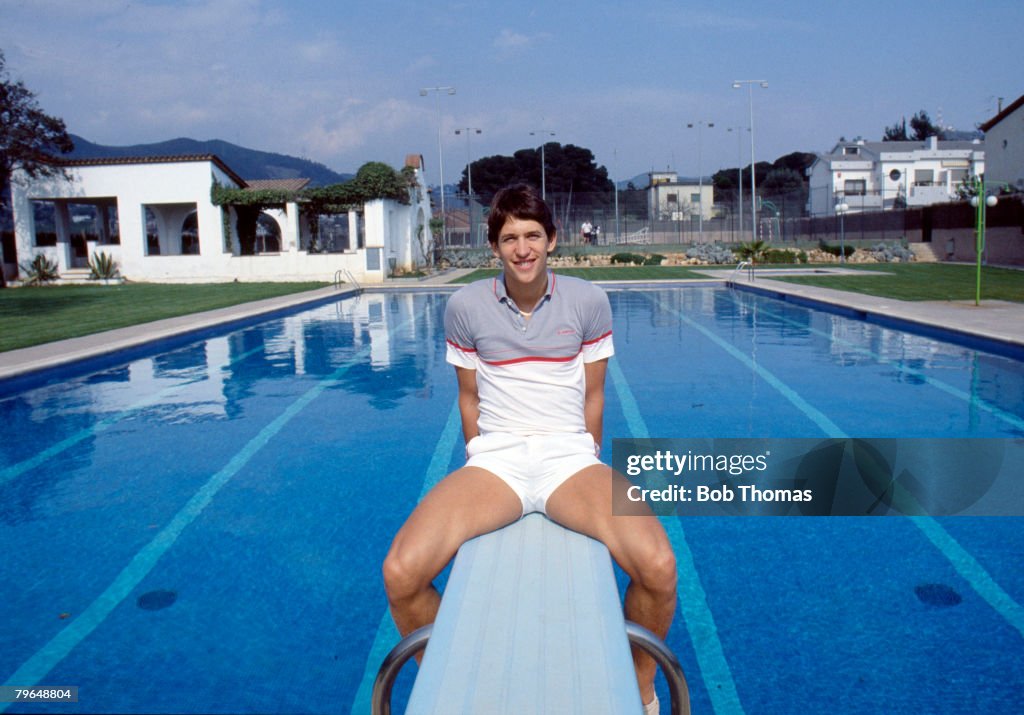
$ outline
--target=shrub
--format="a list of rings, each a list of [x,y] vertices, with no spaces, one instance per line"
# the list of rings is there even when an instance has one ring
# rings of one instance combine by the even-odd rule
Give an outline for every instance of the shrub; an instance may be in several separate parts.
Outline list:
[[[656,266],[660,265],[665,260],[665,256],[658,254],[653,254],[646,257],[643,261],[642,265],[649,266]]]
[[[768,249],[760,259],[762,263],[775,264],[792,264],[798,262],[797,252],[789,249]]]
[[[610,259],[610,264],[643,265],[645,260],[645,256],[626,252],[620,252],[612,255]]]
[[[60,277],[57,265],[48,259],[45,255],[37,254],[31,263],[26,264],[22,264],[22,268],[28,276],[28,285],[42,285],[56,280]]]
[[[828,244],[823,241],[819,242],[819,249],[830,254],[838,257],[841,253],[848,258],[854,253],[855,249],[852,245],[846,245],[842,247]]]

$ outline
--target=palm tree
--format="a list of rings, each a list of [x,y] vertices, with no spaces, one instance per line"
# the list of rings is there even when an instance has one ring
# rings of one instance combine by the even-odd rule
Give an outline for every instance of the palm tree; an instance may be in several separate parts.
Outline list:
[[[756,265],[757,262],[764,259],[770,249],[770,245],[760,239],[749,243],[742,244],[736,249],[739,255],[743,259],[749,259],[752,265]]]

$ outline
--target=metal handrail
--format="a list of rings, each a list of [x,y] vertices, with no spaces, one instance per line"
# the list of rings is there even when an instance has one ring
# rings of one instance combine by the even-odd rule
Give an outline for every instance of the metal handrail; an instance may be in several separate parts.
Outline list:
[[[734,271],[734,275],[739,272],[742,268],[746,267],[748,274],[748,280],[753,281],[754,279],[754,265],[752,261],[742,260],[737,265]]]
[[[642,626],[627,620],[625,624],[627,637],[630,643],[642,649],[652,657],[664,673],[669,688],[671,703],[671,715],[690,715],[690,702],[688,686],[682,666],[672,652],[658,636]],[[391,715],[391,694],[395,679],[406,662],[426,647],[434,626],[429,624],[412,632],[401,640],[386,656],[376,676],[371,695],[371,715]]]
[[[411,632],[401,640],[386,656],[379,670],[372,689],[371,700],[371,715],[390,715],[391,709],[391,692],[397,675],[407,660],[425,648],[433,629],[433,625],[429,624]]]
[[[357,290],[361,290],[359,283],[348,269],[343,268],[337,270],[334,275],[334,287],[338,289],[343,282],[343,277],[348,282],[350,282]]]
[[[656,662],[665,676],[669,689],[671,701],[671,715],[690,715],[690,702],[688,686],[683,669],[677,658],[659,637],[649,630],[631,621],[626,621],[626,631],[629,641],[649,654]]]

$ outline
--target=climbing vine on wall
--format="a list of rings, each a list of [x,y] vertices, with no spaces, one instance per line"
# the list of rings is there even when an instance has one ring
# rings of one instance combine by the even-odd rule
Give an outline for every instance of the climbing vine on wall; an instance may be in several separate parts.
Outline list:
[[[292,202],[301,204],[306,212],[313,216],[342,213],[361,209],[366,202],[378,199],[390,199],[409,205],[411,192],[416,186],[414,169],[407,167],[400,172],[381,162],[368,162],[359,169],[354,179],[348,182],[293,191],[274,189],[241,189],[224,186],[214,180],[211,190],[211,202],[225,210],[229,207],[234,208],[241,253],[246,256],[255,252],[256,228],[259,215],[264,209],[280,207]]]
[[[410,191],[415,185],[413,169],[398,172],[382,162],[368,162],[359,169],[354,179],[348,182],[293,191],[270,189],[255,190],[226,187],[214,181],[211,191],[211,202],[219,206],[233,206],[237,209],[245,207],[259,212],[267,208],[282,206],[290,202],[300,203],[313,213],[341,213],[360,208],[367,202],[378,199],[391,199],[407,205],[410,201]]]

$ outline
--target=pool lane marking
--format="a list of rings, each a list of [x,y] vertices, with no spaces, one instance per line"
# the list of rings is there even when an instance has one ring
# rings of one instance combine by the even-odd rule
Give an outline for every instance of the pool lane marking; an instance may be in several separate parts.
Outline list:
[[[1024,637],[1024,608],[1011,597],[973,556],[931,515],[907,517],[917,526],[953,567],[987,603]],[[697,330],[745,364],[754,370],[820,426],[828,427],[824,430],[827,437],[849,439],[848,435],[767,370],[757,365],[743,353],[706,328],[698,324],[676,308],[666,305],[658,299],[649,297],[659,308],[677,316],[683,322]],[[805,406],[814,412],[807,414]]]
[[[740,713],[744,712],[707,597],[701,583],[693,555],[679,519],[670,517],[661,519],[676,556],[678,581],[678,602],[692,642],[706,690],[716,713]],[[609,362],[609,370],[631,437],[641,439],[650,438],[650,433],[639,409],[638,404],[617,361],[614,357]]]
[[[61,454],[86,439],[101,433],[121,421],[144,409],[152,406],[178,390],[209,379],[209,374],[164,387],[151,395],[142,398],[130,406],[91,425],[38,452],[29,458],[0,469],[0,486],[34,468]],[[243,353],[218,369],[224,369],[244,360],[264,348],[260,347]]]
[[[920,379],[937,389],[972,405],[976,404],[986,411],[1019,429],[1024,430],[1024,419],[993,404],[980,397],[974,397],[960,389],[919,370],[905,365],[901,361],[887,358],[878,353],[845,339],[807,325],[767,308],[758,308],[773,318],[826,338],[832,342],[841,344],[862,355],[872,358],[881,364],[894,366],[901,371]],[[733,296],[734,305],[741,304],[737,297]],[[885,326],[876,326],[885,331]]]
[[[828,437],[845,437],[845,433],[823,413],[808,402],[772,373],[758,364],[749,356],[707,328],[688,317],[681,311],[652,296],[647,296],[658,308],[677,317],[688,326],[699,332],[757,374],[763,380],[786,398],[823,431]]]
[[[371,698],[373,685],[380,667],[388,653],[399,641],[401,637],[390,615],[389,609],[386,607],[379,623],[373,643],[368,653],[363,675],[358,689],[353,699],[350,710],[351,715],[364,715],[371,712]],[[456,400],[451,409],[445,426],[438,441],[426,472],[417,503],[447,474],[452,454],[461,435],[461,416]]]
[[[35,686],[80,643],[102,624],[109,614],[127,598],[131,592],[152,570],[158,561],[174,544],[183,531],[202,513],[225,484],[236,474],[297,415],[324,391],[339,384],[342,376],[370,354],[371,345],[367,344],[329,376],[314,385],[263,428],[193,495],[164,528],[145,546],[139,551],[106,589],[76,618],[54,636],[10,676],[3,685],[26,687]],[[392,334],[402,329],[410,321],[405,321],[389,330]],[[0,713],[10,704],[0,703]]]

